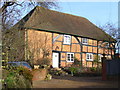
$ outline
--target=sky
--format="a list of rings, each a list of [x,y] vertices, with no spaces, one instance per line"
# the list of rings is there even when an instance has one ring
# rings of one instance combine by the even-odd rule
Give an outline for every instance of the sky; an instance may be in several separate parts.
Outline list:
[[[86,18],[94,24],[99,27],[99,26],[103,26],[107,24],[108,22],[113,24],[113,26],[114,24],[117,29],[118,27],[118,2],[112,2],[114,1],[110,2],[75,2],[71,1],[73,2],[61,2],[60,1],[59,6],[61,8],[57,9],[57,11],[66,13],[78,16],[82,16],[82,17]],[[119,6],[120,8],[120,3]],[[119,25],[120,27],[120,22]]]
[[[118,1],[114,2],[111,0],[104,2],[106,1],[99,0],[96,2],[93,0],[89,0],[91,2],[87,2],[88,0],[85,0],[85,2],[81,2],[84,0],[80,1],[82,0],[68,0],[68,3],[67,1],[66,3],[67,0],[61,0],[61,2],[57,2],[59,8],[55,9],[53,7],[52,11],[53,10],[61,12],[70,14],[83,17],[86,18],[94,24],[98,26],[99,28],[99,26],[103,26],[107,23],[109,22],[115,25],[115,27],[118,27],[118,2],[116,2]],[[26,11],[23,16],[25,16],[28,12],[29,11]],[[103,2],[100,2],[101,1]],[[109,2],[110,1],[112,2]]]
[[[94,24],[98,26],[100,25],[104,25],[108,22],[109,22],[113,23],[117,28],[118,24],[118,2],[60,2],[58,3],[59,7],[59,8],[55,10],[57,11],[71,14],[84,17],[86,18]]]

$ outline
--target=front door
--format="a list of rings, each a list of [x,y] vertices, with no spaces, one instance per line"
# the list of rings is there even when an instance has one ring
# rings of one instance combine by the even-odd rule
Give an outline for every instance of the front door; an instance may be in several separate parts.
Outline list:
[[[59,53],[55,52],[53,52],[52,63],[53,68],[58,68],[59,66]]]

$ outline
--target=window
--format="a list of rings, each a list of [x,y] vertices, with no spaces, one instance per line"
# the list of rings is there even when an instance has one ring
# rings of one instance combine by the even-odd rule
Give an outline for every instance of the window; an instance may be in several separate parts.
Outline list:
[[[88,44],[88,39],[86,38],[82,38],[82,43],[84,44]]]
[[[71,36],[69,35],[64,35],[64,40],[63,44],[65,44],[70,45],[71,43]]]
[[[89,61],[93,61],[93,54],[91,53],[86,53],[86,60]]]
[[[67,53],[67,61],[70,62],[74,62],[74,53]]]

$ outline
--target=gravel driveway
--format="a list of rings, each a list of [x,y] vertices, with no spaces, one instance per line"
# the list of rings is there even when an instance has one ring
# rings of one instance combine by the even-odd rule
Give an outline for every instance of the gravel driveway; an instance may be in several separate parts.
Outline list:
[[[79,77],[65,76],[55,76],[51,79],[53,80],[45,81],[34,81],[33,84],[33,88],[118,88],[118,81],[102,81],[101,77]]]

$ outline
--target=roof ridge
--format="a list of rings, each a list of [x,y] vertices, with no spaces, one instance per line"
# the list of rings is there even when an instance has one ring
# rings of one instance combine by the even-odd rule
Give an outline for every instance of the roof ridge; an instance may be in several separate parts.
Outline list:
[[[37,8],[40,9],[42,8],[47,10],[59,13],[66,15],[75,16],[73,17],[78,17],[86,19],[85,17],[75,15],[68,13],[66,13],[58,11],[53,10],[39,6],[34,7],[37,9]],[[87,20],[88,20],[88,19],[87,18]]]

